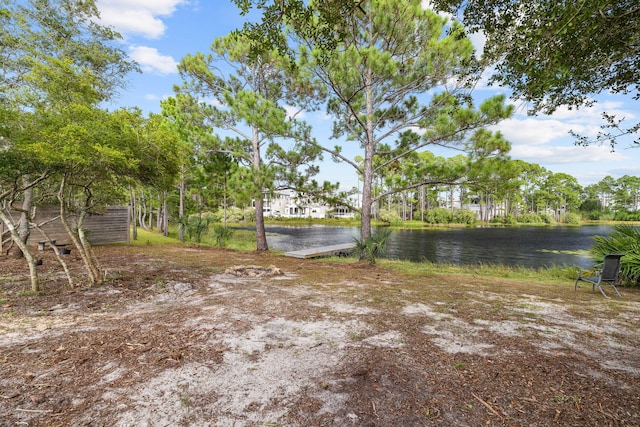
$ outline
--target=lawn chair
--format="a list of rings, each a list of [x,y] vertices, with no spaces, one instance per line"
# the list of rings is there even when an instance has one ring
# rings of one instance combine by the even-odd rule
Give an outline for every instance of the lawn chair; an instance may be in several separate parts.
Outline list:
[[[577,291],[578,283],[580,281],[585,281],[592,284],[592,289],[593,291],[597,285],[598,288],[605,298],[608,298],[601,285],[610,285],[618,296],[622,297],[615,286],[618,279],[620,268],[621,258],[624,254],[609,254],[604,257],[603,265],[601,269],[596,269],[595,274],[588,276],[583,276],[579,271],[574,287],[574,291]]]

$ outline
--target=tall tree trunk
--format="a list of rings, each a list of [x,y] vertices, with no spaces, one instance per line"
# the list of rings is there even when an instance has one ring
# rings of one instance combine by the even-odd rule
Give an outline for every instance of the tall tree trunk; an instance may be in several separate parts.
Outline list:
[[[227,172],[225,169],[225,172],[223,180],[223,226],[226,227],[227,225],[227,176]]]
[[[92,284],[100,284],[102,281],[101,275],[97,268],[97,265],[92,262],[91,255],[87,251],[80,237],[72,228],[68,220],[68,214],[65,202],[64,194],[66,187],[66,178],[63,177],[60,184],[60,188],[58,193],[58,197],[60,208],[60,219],[62,224],[82,259]],[[82,211],[76,222],[76,230],[80,230],[83,222]]]
[[[264,195],[262,192],[261,167],[261,162],[259,140],[258,129],[254,127],[253,130],[253,160],[252,158],[255,184],[257,188],[255,203],[256,227],[256,250],[259,252],[268,251],[268,246],[264,221]]]
[[[179,210],[178,233],[178,239],[184,243],[185,238],[184,235],[185,231],[184,216],[184,194],[185,190],[184,171],[184,165],[182,166],[183,170],[181,172],[181,180],[179,184]]]
[[[31,225],[41,233],[45,238],[56,258],[63,268],[67,277],[70,288],[74,288],[74,283],[70,272],[66,263],[61,256],[59,251],[57,247],[53,244],[53,240],[49,237],[45,230],[41,229],[41,224],[32,223]]]
[[[132,236],[133,240],[137,240],[138,235],[137,232],[137,214],[136,197],[135,190],[130,186],[130,201],[131,211],[130,213],[132,229]]]
[[[22,178],[22,184],[25,189],[23,193],[23,198],[20,216],[17,226],[17,232],[21,241],[27,244],[30,234],[31,213],[33,206],[34,191],[32,186],[30,185],[31,181],[31,175],[24,175]],[[11,251],[11,255],[17,258],[19,258],[23,256],[22,250],[20,246],[16,244]]]
[[[372,190],[373,181],[374,177],[373,172],[373,160],[375,152],[374,127],[373,122],[374,118],[372,84],[373,84],[372,69],[369,67],[366,74],[366,133],[366,138],[363,169],[363,199],[362,214],[360,230],[360,238],[361,242],[365,242],[371,235]],[[366,260],[366,255],[363,250],[360,259],[362,261]]]
[[[138,222],[141,228],[145,229],[143,230],[148,230],[148,226],[147,228],[145,221],[146,213],[146,204],[144,203],[144,199],[142,199],[136,204],[138,204],[138,208],[137,212]]]
[[[78,238],[81,243],[90,263],[89,269],[90,267],[94,273],[94,274],[97,279],[95,283],[98,284],[102,284],[104,280],[103,273],[93,250],[93,248],[86,235],[83,227],[84,223],[84,220],[86,216],[86,212],[82,211],[78,216],[77,227]]]
[[[40,290],[38,277],[35,263],[35,259],[31,253],[26,242],[24,242],[19,234],[18,230],[12,220],[4,211],[0,209],[0,218],[7,227],[14,242],[18,247],[29,266],[31,289],[34,292],[39,292]]]
[[[160,203],[157,209],[156,218],[156,228],[158,232],[162,232],[162,211],[161,207],[162,203]]]
[[[424,222],[425,206],[425,186],[421,184],[420,189],[420,218],[421,222]]]
[[[169,235],[168,224],[168,200],[166,192],[164,193],[163,202],[163,234],[165,237]]]

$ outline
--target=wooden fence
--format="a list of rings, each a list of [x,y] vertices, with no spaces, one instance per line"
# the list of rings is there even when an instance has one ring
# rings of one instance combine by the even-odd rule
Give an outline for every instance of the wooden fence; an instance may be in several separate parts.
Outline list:
[[[123,242],[130,243],[130,225],[129,208],[125,206],[106,207],[104,214],[88,216],[84,222],[84,229],[87,230],[87,235],[90,242],[94,245]],[[41,227],[49,237],[59,243],[71,243],[70,239],[63,226],[59,218]],[[59,215],[59,210],[57,206],[44,206],[37,209],[34,222],[38,223],[42,223],[48,219],[53,218]],[[44,236],[36,229],[32,229],[29,241],[30,246],[35,246],[40,241],[45,240]],[[6,231],[6,226],[1,222],[2,235]],[[70,217],[70,223],[73,228],[76,224]]]

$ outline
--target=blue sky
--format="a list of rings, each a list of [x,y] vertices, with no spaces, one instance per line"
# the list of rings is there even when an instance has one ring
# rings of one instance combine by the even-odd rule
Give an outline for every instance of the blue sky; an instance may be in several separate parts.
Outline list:
[[[173,85],[181,82],[175,65],[188,53],[207,52],[212,41],[241,26],[246,19],[230,0],[97,0],[103,23],[112,26],[124,36],[123,49],[140,64],[143,73],[130,75],[128,90],[123,91],[112,107],[139,107],[146,112],[159,112],[160,100],[173,94]],[[560,109],[551,116],[526,116],[526,105],[516,104],[516,116],[496,126],[512,144],[511,158],[539,164],[556,173],[562,172],[574,175],[583,186],[594,183],[609,175],[616,179],[626,174],[640,176],[640,148],[631,148],[631,138],[620,141],[614,153],[607,147],[577,147],[568,133],[571,129],[585,136],[595,135],[599,129],[602,111],[616,112],[632,123],[637,122],[640,111],[638,102],[626,97],[603,95],[594,107],[577,110]],[[321,165],[320,180],[339,181],[346,189],[357,185],[357,177],[351,168],[327,161]],[[316,137],[332,146],[340,142],[327,140],[331,130],[331,123],[323,112],[307,113],[304,119],[313,126]],[[506,91],[481,85],[476,91],[476,98],[481,99]],[[473,38],[478,47],[482,45],[482,37],[476,34]],[[447,152],[432,150],[441,156]]]

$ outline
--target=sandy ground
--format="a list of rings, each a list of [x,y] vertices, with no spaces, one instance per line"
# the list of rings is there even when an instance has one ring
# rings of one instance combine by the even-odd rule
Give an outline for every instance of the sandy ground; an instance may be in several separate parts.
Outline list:
[[[193,248],[185,261],[169,250],[151,255],[135,248],[104,248],[101,257],[111,280],[101,287],[65,289],[58,274],[50,271],[43,295],[24,295],[25,283],[13,261],[0,260],[5,279],[0,285],[0,426],[298,426],[317,425],[352,426],[456,425],[465,426],[640,425],[640,294],[630,291],[623,292],[624,298],[607,300],[585,288],[574,294],[571,282],[562,287],[467,277],[411,277],[377,267],[298,260]],[[249,274],[227,268],[257,265]]]

